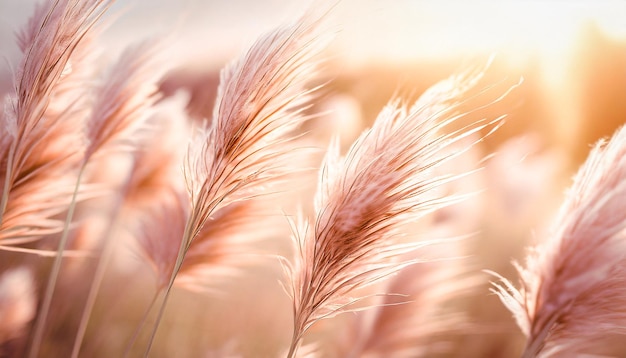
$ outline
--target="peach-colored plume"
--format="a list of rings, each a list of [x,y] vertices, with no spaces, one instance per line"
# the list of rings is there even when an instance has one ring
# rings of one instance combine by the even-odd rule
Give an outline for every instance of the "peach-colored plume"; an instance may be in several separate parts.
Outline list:
[[[608,334],[626,334],[625,324],[626,320],[626,259],[626,237],[624,231],[626,227],[626,128],[621,127],[608,143],[601,142],[596,145],[578,173],[556,220],[550,237],[530,252],[523,267],[518,265],[522,285],[518,290],[504,277],[501,284],[495,284],[495,291],[508,309],[513,313],[519,327],[527,338],[525,357],[564,356],[587,353],[597,353],[596,349]]]
[[[317,63],[313,58],[321,49],[322,41],[316,30],[320,19],[306,16],[290,26],[279,28],[256,41],[243,57],[231,64],[221,73],[220,84],[212,121],[201,129],[190,146],[184,169],[191,204],[174,266],[165,290],[165,296],[146,351],[149,352],[170,291],[192,245],[219,210],[268,193],[268,186],[273,185],[293,172],[292,157],[295,134],[290,133],[307,118],[302,115],[312,90],[305,87],[312,80]]]
[[[82,61],[93,51],[88,34],[108,4],[108,0],[68,1],[59,0],[39,7],[24,30],[18,36],[18,42],[24,56],[15,76],[15,92],[5,99],[5,114],[1,125],[6,131],[7,136],[1,143],[0,153],[3,157],[0,169],[0,186],[2,190],[2,201],[0,207],[0,242],[5,245],[16,245],[35,240],[41,236],[59,231],[62,224],[51,218],[66,209],[74,190],[75,172],[83,150],[82,122],[87,114],[84,92],[88,73],[93,70]]]
[[[141,128],[142,120],[146,119],[148,110],[156,99],[157,81],[159,72],[154,64],[154,44],[144,43],[127,49],[120,57],[115,65],[111,67],[100,85],[95,92],[95,102],[93,106],[91,117],[87,124],[87,137],[89,142],[85,155],[87,159],[104,146],[111,145],[129,144],[128,142],[136,141],[136,131]]]
[[[266,184],[274,182],[290,172],[292,167],[288,160],[293,149],[290,132],[306,119],[302,114],[312,91],[304,87],[314,79],[316,63],[314,57],[323,44],[317,32],[318,20],[304,17],[290,26],[280,28],[260,38],[243,57],[228,66],[221,74],[221,80],[211,125],[199,134],[190,148],[186,170],[186,176],[193,206],[191,239],[197,234],[214,209],[223,204],[252,197],[262,193]]]
[[[439,132],[465,114],[453,115],[464,93],[478,81],[480,75],[463,75],[441,82],[429,90],[409,109],[394,100],[382,110],[372,128],[358,138],[344,158],[340,158],[336,143],[329,150],[322,169],[315,203],[317,218],[310,231],[305,225],[299,225],[296,235],[297,252],[295,266],[289,269],[294,307],[294,330],[290,357],[294,354],[303,335],[316,321],[350,310],[351,306],[364,298],[354,296],[353,290],[370,284],[394,273],[413,261],[397,261],[397,256],[428,243],[400,244],[394,241],[402,224],[412,221],[429,212],[451,202],[452,198],[434,193],[434,189],[452,179],[456,176],[433,176],[432,168],[455,156],[442,149],[498,122],[474,124],[446,135]]]
[[[133,161],[130,176],[124,189],[125,199],[123,220],[130,223],[135,219],[135,214],[143,211],[145,207],[160,205],[163,196],[167,197],[173,187],[177,190],[184,190],[184,179],[180,168],[182,164],[189,138],[189,121],[184,112],[184,97],[176,96],[164,100],[156,104],[153,113],[146,123],[147,128],[142,134],[137,150],[133,151]]]

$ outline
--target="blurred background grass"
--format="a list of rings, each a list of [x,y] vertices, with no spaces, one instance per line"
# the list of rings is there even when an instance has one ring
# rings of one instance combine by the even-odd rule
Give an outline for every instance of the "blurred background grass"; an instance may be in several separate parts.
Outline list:
[[[396,94],[413,100],[428,87],[471,64],[482,63],[493,54],[497,55],[483,82],[509,84],[525,81],[505,100],[480,113],[490,118],[507,112],[506,123],[473,154],[477,161],[495,152],[470,188],[486,190],[480,197],[451,215],[458,232],[479,231],[469,242],[469,252],[477,269],[490,269],[514,280],[515,273],[509,261],[523,258],[523,246],[542,238],[574,171],[585,158],[593,142],[612,133],[626,118],[626,1],[474,1],[346,0],[338,3],[329,18],[338,35],[327,53],[323,76],[330,81],[316,102],[316,109],[332,109],[337,115],[318,121],[312,131],[320,135],[322,144],[331,131],[339,130],[348,142],[373,121],[384,104]],[[163,93],[172,94],[181,89],[189,92],[191,115],[210,118],[221,67],[264,31],[295,18],[308,7],[308,2],[281,0],[256,1],[246,0],[214,1],[130,0],[116,2],[108,17],[114,21],[103,37],[108,57],[145,36],[170,36],[166,52],[173,69],[162,84]],[[272,356],[285,347],[290,336],[291,306],[276,280],[281,275],[278,267],[269,265],[225,286],[223,298],[176,290],[153,352],[155,357],[211,356],[207,349],[232,346],[248,357]],[[152,276],[145,265],[131,269],[114,268],[108,278],[93,321],[101,323],[89,329],[85,356],[113,357],[131,333],[153,290]],[[484,285],[473,297],[458,304],[482,328],[457,339],[452,357],[509,357],[519,354],[522,338],[508,313]],[[32,10],[34,1],[4,0],[0,2],[0,52],[12,65],[20,58],[13,40],[13,31],[23,24]],[[66,319],[53,330],[46,352],[63,355],[73,335],[72,319]],[[0,66],[0,95],[9,91],[11,66]],[[71,312],[74,302],[66,302],[56,312]],[[274,251],[288,254],[284,245],[277,244]],[[64,285],[76,285],[70,276]],[[84,292],[74,286],[71,292]],[[330,329],[323,324],[318,331]]]

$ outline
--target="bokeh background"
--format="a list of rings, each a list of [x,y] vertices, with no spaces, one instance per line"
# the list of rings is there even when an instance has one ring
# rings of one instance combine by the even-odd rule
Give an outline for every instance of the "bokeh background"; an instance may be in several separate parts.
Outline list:
[[[322,75],[327,84],[316,101],[314,109],[330,113],[315,120],[309,129],[323,148],[332,133],[340,133],[345,147],[369,125],[388,100],[396,95],[412,101],[431,85],[469,66],[484,63],[493,56],[493,62],[486,71],[484,82],[511,86],[524,79],[506,99],[480,114],[490,117],[508,114],[504,126],[456,163],[457,170],[481,165],[485,169],[460,185],[462,190],[481,191],[481,194],[431,220],[445,222],[447,235],[476,233],[465,248],[477,270],[490,269],[515,281],[516,274],[510,262],[524,258],[524,247],[550,235],[549,226],[573,174],[586,157],[592,144],[626,122],[626,1],[504,1],[346,0],[338,2],[329,15],[329,27],[337,34],[326,54]],[[294,20],[312,4],[305,1],[271,0],[262,1],[242,0],[216,1],[131,0],[117,2],[109,13],[110,26],[101,39],[107,55],[112,57],[129,44],[151,36],[168,38],[163,54],[171,68],[160,86],[165,95],[185,94],[189,113],[194,118],[210,118],[219,80],[219,70],[261,34],[282,23]],[[231,348],[247,357],[274,356],[284,348],[290,336],[290,303],[276,282],[281,273],[278,265],[266,265],[234,282],[224,284],[221,296],[176,291],[155,347],[154,356],[174,357],[220,356]],[[138,264],[112,270],[95,313],[99,325],[88,332],[85,356],[114,356],[129,335],[155,286],[149,268]],[[519,355],[523,340],[508,312],[488,290],[488,279],[457,306],[474,326],[471,332],[455,337],[449,357],[507,357]],[[0,95],[10,90],[12,67],[20,57],[13,40],[13,31],[24,23],[35,5],[31,0],[1,0],[0,5],[0,53],[6,60],[0,66]],[[58,324],[46,349],[62,355],[72,324]],[[342,323],[321,324],[317,332],[332,342],[332,331]],[[58,303],[57,311],[71,316],[73,301]],[[273,251],[287,253],[285,245],[277,242]],[[119,281],[131,271],[133,279]]]
[[[530,131],[538,133],[547,142],[561,147],[578,162],[584,157],[591,142],[610,133],[624,119],[624,65],[626,29],[623,19],[626,7],[623,1],[462,1],[348,0],[338,1],[329,17],[337,34],[329,52],[328,76],[334,79],[330,87],[352,95],[359,103],[367,123],[394,92],[418,94],[433,83],[460,69],[469,62],[495,54],[497,59],[491,74],[495,78],[525,78],[518,106],[508,109],[513,119],[504,131],[508,134]],[[103,36],[107,53],[114,54],[132,43],[148,37],[169,37],[167,54],[175,67],[188,74],[187,79],[179,74],[180,85],[191,86],[210,101],[219,69],[238,54],[260,34],[279,24],[295,19],[311,5],[306,1],[269,0],[265,1],[125,0],[115,2],[107,17],[112,23]],[[19,53],[13,41],[14,30],[24,23],[34,6],[35,0],[5,0],[0,5],[0,49],[7,60],[0,69],[3,80],[9,76],[9,65],[18,59]],[[5,88],[10,81],[2,80]]]

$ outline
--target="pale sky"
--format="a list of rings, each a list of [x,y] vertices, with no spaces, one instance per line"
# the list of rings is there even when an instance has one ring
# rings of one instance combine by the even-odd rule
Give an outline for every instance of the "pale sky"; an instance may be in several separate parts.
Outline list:
[[[340,31],[333,47],[350,61],[363,62],[371,59],[410,58],[436,58],[467,53],[504,50],[522,53],[539,49],[544,52],[557,51],[568,45],[582,22],[596,20],[605,29],[616,36],[626,37],[626,1],[575,1],[523,1],[509,0],[487,1],[365,0],[344,0],[339,2],[332,16],[332,21]],[[111,52],[150,35],[171,34],[173,39],[171,53],[184,58],[195,58],[199,61],[221,63],[237,54],[260,34],[302,13],[312,2],[297,0],[118,0],[109,13],[121,14],[104,38]],[[0,54],[14,60],[17,54],[12,35],[13,30],[25,22],[34,4],[34,0],[0,0]]]

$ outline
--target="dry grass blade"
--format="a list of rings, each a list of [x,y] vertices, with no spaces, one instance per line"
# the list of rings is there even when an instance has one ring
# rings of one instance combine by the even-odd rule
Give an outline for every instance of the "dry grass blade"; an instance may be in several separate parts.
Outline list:
[[[626,129],[622,126],[608,143],[601,142],[597,144],[578,173],[556,220],[551,236],[532,250],[526,260],[526,266],[517,265],[521,278],[521,286],[518,290],[507,280],[501,277],[502,284],[496,284],[494,289],[508,309],[513,313],[518,325],[527,338],[525,357],[568,355],[593,353],[609,334],[626,334],[624,327],[626,314],[623,308],[626,303],[626,263],[624,256],[626,241],[624,234],[626,223]]]
[[[447,134],[439,133],[465,114],[453,114],[462,101],[462,95],[477,82],[481,75],[467,74],[441,82],[428,91],[409,109],[394,101],[384,108],[371,129],[367,131],[353,144],[345,158],[340,158],[336,145],[330,148],[322,169],[316,200],[317,219],[310,233],[306,228],[296,233],[297,243],[296,265],[290,270],[294,308],[294,332],[289,356],[293,356],[303,335],[316,321],[346,311],[364,297],[349,297],[353,290],[370,284],[394,273],[411,262],[396,261],[398,256],[427,243],[423,242],[410,245],[395,244],[393,239],[400,226],[452,201],[450,197],[438,195],[434,190],[455,176],[433,177],[432,169],[456,154],[446,154],[445,148],[489,126],[496,125],[499,119],[489,123],[478,122]]]

